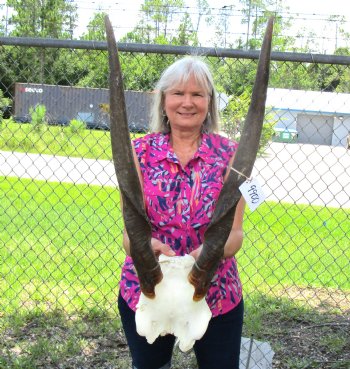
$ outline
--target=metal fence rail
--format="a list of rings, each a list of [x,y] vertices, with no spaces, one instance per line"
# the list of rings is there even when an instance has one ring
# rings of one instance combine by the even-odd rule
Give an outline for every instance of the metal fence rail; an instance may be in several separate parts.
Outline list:
[[[23,38],[0,38],[0,87],[6,99],[0,126],[0,320],[4,321],[1,333],[4,349],[0,349],[0,367],[13,368],[15,362],[23,359],[31,346],[25,338],[28,331],[22,327],[22,336],[8,325],[19,315],[54,314],[74,324],[79,316],[106,316],[110,323],[117,314],[116,299],[124,252],[121,245],[123,224],[109,141],[107,101],[96,95],[72,95],[76,88],[100,91],[107,88],[107,65],[106,42],[29,39]],[[331,368],[345,368],[350,362],[349,322],[350,306],[350,151],[346,145],[350,129],[350,94],[331,92],[331,83],[320,88],[293,89],[293,74],[296,70],[308,72],[311,67],[346,84],[350,71],[350,57],[274,52],[272,56],[271,79],[267,102],[265,138],[254,171],[266,194],[266,202],[256,210],[246,212],[244,245],[237,257],[244,288],[246,311],[244,334],[269,343],[274,351],[274,368]],[[246,101],[243,91],[250,86],[259,52],[222,49],[129,44],[119,44],[126,89],[150,91],[161,70],[181,55],[192,54],[201,55],[211,67],[218,86],[224,133],[238,139]],[[62,367],[126,368],[129,364],[121,358],[128,353],[119,343],[110,348],[109,355],[97,364],[89,353],[96,342],[103,348],[103,336],[115,340],[105,329],[98,338],[85,334],[76,353],[61,360]],[[142,134],[144,130],[135,111],[145,112],[147,122],[148,100],[130,99],[129,108],[134,125],[132,135]],[[69,89],[68,98],[53,94],[43,103],[46,86],[63,86]],[[64,120],[56,118],[48,125],[56,107]],[[55,367],[52,358],[45,362],[46,367]],[[65,326],[70,333],[72,328],[61,321],[56,327]],[[196,368],[187,356],[186,366]],[[265,360],[272,352],[264,351]],[[178,367],[185,367],[178,358]],[[97,124],[86,129],[90,122]],[[40,116],[40,105],[45,107]]]

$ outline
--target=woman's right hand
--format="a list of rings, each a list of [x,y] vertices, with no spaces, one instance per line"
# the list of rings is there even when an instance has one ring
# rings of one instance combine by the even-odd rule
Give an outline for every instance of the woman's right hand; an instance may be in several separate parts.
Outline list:
[[[151,241],[151,246],[156,257],[158,258],[160,254],[163,254],[167,256],[175,256],[176,254],[170,247],[169,245],[163,243],[155,238],[152,238]]]
[[[195,260],[197,260],[203,248],[203,244],[200,245],[200,246],[189,254],[190,255],[193,257],[194,257]]]

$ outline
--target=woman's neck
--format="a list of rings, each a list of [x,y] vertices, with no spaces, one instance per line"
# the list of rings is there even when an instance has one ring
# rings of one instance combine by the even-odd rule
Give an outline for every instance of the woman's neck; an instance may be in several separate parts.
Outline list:
[[[172,147],[182,166],[185,167],[192,158],[199,147],[201,142],[201,132],[191,133],[187,133],[180,132],[182,133],[170,132],[170,143]]]

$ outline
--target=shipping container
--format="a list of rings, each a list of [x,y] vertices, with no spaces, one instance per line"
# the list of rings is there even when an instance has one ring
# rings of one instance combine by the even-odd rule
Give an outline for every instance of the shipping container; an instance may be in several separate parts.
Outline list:
[[[14,116],[15,121],[25,123],[30,122],[30,111],[39,105],[44,105],[46,109],[46,119],[48,124],[63,125],[69,125],[70,121],[74,119],[85,122],[87,128],[102,129],[108,130],[110,125],[109,118],[109,89],[64,86],[41,84],[15,83]],[[125,91],[125,97],[128,122],[130,130],[141,132],[147,131],[148,127],[150,106],[152,96],[151,92]]]

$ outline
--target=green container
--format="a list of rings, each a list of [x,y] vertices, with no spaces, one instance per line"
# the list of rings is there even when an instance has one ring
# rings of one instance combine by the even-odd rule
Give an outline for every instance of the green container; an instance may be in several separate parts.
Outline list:
[[[273,138],[273,141],[276,142],[287,142],[285,143],[297,142],[297,139],[298,135],[297,131],[293,129],[281,128],[275,128],[275,134]]]

